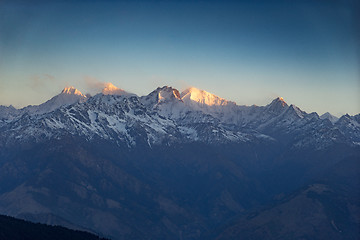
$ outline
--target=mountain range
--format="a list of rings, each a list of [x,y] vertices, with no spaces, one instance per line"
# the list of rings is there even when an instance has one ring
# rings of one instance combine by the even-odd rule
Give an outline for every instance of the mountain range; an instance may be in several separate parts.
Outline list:
[[[359,180],[357,172],[360,158],[360,114],[352,116],[347,114],[338,118],[328,113],[320,116],[316,113],[307,113],[293,104],[288,105],[280,96],[265,106],[242,106],[197,88],[189,88],[180,93],[177,89],[166,86],[157,88],[148,95],[140,97],[109,84],[96,96],[85,95],[73,87],[65,88],[61,93],[42,104],[19,109],[0,105],[0,213],[42,223],[57,224],[75,229],[93,231],[113,239],[226,239],[299,239],[357,239],[359,235]],[[308,221],[307,225],[298,225],[303,220]]]

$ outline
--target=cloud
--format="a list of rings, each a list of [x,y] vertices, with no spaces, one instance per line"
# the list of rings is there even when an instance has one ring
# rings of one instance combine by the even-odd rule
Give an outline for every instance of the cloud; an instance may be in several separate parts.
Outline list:
[[[123,94],[124,91],[122,89],[118,88],[111,83],[109,82],[103,82],[98,80],[97,78],[89,76],[85,76],[84,79],[84,81],[90,93],[94,94],[101,92],[105,94]]]
[[[44,74],[44,77],[48,78],[50,80],[54,80],[55,78],[55,77],[49,74]]]
[[[95,92],[97,93],[102,91],[108,84],[109,83],[102,82],[97,79],[97,78],[89,76],[85,76],[84,79],[84,81],[86,85],[90,92]]]
[[[189,88],[193,86],[186,81],[184,80],[178,80],[177,82],[180,87],[179,91],[180,89],[180,91],[184,91],[184,90]]]
[[[30,77],[29,87],[33,89],[35,91],[41,91],[45,89],[47,89],[53,85],[55,80],[55,77],[49,74],[44,74],[42,75],[34,75]]]

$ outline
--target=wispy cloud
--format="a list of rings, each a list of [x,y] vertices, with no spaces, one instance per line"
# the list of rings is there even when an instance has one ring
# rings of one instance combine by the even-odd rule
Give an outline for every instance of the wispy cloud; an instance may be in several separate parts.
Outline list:
[[[34,75],[30,77],[29,87],[33,90],[39,92],[40,92],[53,86],[54,83],[56,79],[55,77],[49,74],[44,74],[40,75]]]
[[[108,83],[103,82],[94,77],[89,76],[85,76],[84,79],[84,81],[86,85],[90,92],[94,93],[95,92],[101,92],[101,90],[105,88]]]
[[[107,82],[103,82],[94,77],[89,76],[85,76],[84,79],[85,85],[86,83],[87,88],[92,94],[101,92],[105,89],[107,89],[107,91],[115,91],[115,89],[119,89],[112,84],[113,83]]]

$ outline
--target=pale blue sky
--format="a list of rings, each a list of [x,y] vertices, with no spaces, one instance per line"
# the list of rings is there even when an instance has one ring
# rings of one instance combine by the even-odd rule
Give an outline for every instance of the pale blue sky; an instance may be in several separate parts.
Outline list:
[[[241,104],[265,105],[278,96],[308,112],[316,111],[320,114],[328,111],[336,115],[348,113],[353,115],[360,112],[359,18],[355,1],[159,1],[124,1],[120,2],[106,1],[1,1],[0,6],[0,104],[20,107],[30,104],[40,104],[61,91],[66,86],[73,85],[84,93],[93,92],[88,81],[110,82],[119,87],[139,95],[147,94],[159,86],[168,85],[182,90],[192,85]]]

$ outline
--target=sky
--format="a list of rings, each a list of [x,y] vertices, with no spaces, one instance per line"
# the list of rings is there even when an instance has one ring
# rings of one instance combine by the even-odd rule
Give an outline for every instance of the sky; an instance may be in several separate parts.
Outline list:
[[[65,87],[74,86],[84,93],[96,94],[96,83],[111,82],[116,86],[140,96],[148,94],[159,86],[171,86],[181,90],[193,86],[242,105],[265,105],[278,96],[283,97],[287,103],[296,105],[307,112],[329,112],[337,116],[347,113],[353,115],[360,112],[360,12],[358,1],[347,0],[287,1],[152,1],[32,1],[0,0],[0,105],[12,105],[18,108],[44,102],[60,92]]]

